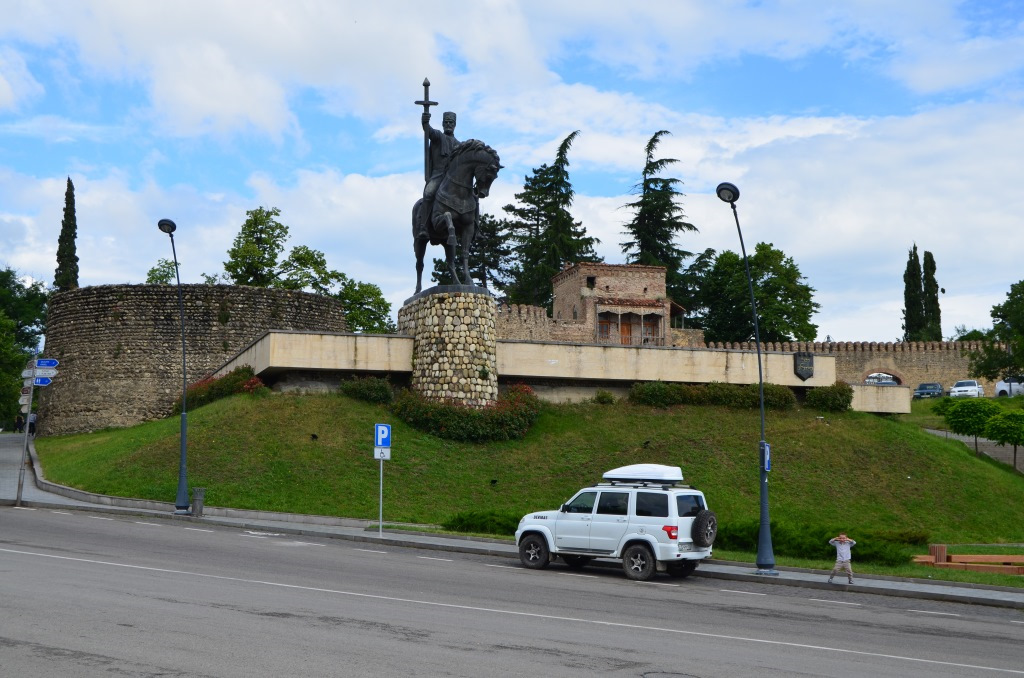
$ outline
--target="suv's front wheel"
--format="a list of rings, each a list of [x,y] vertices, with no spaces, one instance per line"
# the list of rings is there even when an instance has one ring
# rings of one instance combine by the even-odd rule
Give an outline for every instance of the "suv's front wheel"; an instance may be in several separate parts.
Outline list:
[[[532,569],[544,569],[549,565],[550,561],[549,551],[545,539],[541,536],[534,533],[523,538],[519,547],[519,554],[522,564],[526,567]]]
[[[656,568],[655,560],[651,552],[646,546],[635,544],[628,547],[623,555],[623,566],[625,574],[629,579],[637,581],[648,581],[653,575]]]

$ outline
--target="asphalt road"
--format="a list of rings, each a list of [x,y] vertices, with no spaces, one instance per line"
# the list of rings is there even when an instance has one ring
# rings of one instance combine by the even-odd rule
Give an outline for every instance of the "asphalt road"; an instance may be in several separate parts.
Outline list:
[[[208,528],[172,520],[0,507],[0,675],[71,678],[79,676],[580,676],[715,677],[762,676],[912,677],[1024,675],[1024,614],[1012,610],[695,578],[680,581],[630,582],[617,569],[528,571],[504,559],[312,539],[222,527]]]

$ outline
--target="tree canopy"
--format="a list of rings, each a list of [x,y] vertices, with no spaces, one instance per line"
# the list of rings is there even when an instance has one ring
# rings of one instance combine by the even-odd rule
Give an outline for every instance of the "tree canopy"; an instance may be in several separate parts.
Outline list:
[[[993,401],[982,398],[971,398],[962,400],[951,407],[945,414],[945,420],[951,431],[958,434],[973,436],[976,454],[980,454],[978,447],[978,436],[984,435],[988,421],[1003,411],[1001,407]]]
[[[1024,411],[1005,411],[995,415],[986,422],[984,436],[994,441],[1001,446],[1009,444],[1013,446],[1013,468],[1017,469],[1017,450],[1019,446],[1024,445]]]
[[[68,176],[65,198],[65,203],[61,229],[58,240],[57,257],[57,266],[55,270],[54,285],[54,291],[59,292],[78,288],[79,260],[76,251],[77,225],[74,188],[72,181]]]
[[[20,374],[29,356],[21,350],[16,339],[16,324],[0,308],[0,425],[4,428],[10,428],[20,408],[18,401],[22,384]]]
[[[177,278],[177,274],[174,261],[164,258],[160,258],[155,266],[147,271],[146,284],[168,284],[175,283]]]
[[[770,243],[758,243],[749,261],[751,277],[753,281],[761,340],[765,342],[812,341],[817,335],[817,326],[810,320],[820,305],[813,300],[814,289],[805,283],[796,263]],[[707,341],[733,342],[754,340],[754,329],[748,282],[742,257],[729,250],[713,256],[713,250],[707,250],[698,258],[701,268],[693,274],[693,282],[697,285],[696,306],[703,315],[694,323],[703,327]]]
[[[594,249],[599,240],[588,236],[581,222],[575,221],[569,211],[574,195],[568,172],[568,152],[580,131],[573,131],[559,145],[553,165],[544,164],[526,178],[523,191],[514,195],[519,204],[508,204],[503,209],[513,217],[509,220],[510,233],[513,244],[513,263],[509,270],[510,282],[505,289],[510,302],[551,307],[553,294],[551,278],[566,265],[584,261],[601,261]]]
[[[344,305],[347,331],[368,334],[395,333],[398,329],[390,316],[391,306],[377,285],[353,280],[342,274],[339,291],[333,295]]]
[[[982,344],[981,350],[973,352],[969,355],[970,371],[971,376],[996,380],[1024,373],[1024,279],[1012,285],[1005,301],[992,307],[991,315],[994,325],[986,337],[991,343]]]
[[[332,286],[341,281],[341,273],[327,268],[326,259],[322,252],[302,245],[294,247],[284,260],[280,259],[285,247],[285,242],[289,237],[289,228],[276,219],[281,212],[277,207],[268,209],[262,207],[247,211],[247,217],[227,254],[229,258],[224,264],[227,279],[234,284],[293,290],[307,290],[322,294],[329,294]]]
[[[654,154],[663,136],[670,134],[667,130],[660,130],[651,137],[645,147],[646,161],[641,174],[641,180],[633,187],[638,196],[637,200],[624,206],[634,212],[633,219],[626,225],[626,234],[630,239],[620,245],[627,256],[627,263],[666,267],[666,283],[669,296],[675,299],[684,295],[681,269],[684,259],[692,255],[675,245],[675,237],[681,232],[698,231],[694,225],[686,221],[684,212],[678,201],[684,195],[676,188],[683,183],[677,178],[658,176],[669,166],[680,161],[673,158],[655,159]]]
[[[904,308],[903,317],[904,341],[942,341],[941,325],[941,314],[939,300],[940,288],[935,277],[936,265],[932,252],[924,251],[924,264],[923,271],[915,243],[908,255],[908,261],[904,274],[905,289],[904,294]]]
[[[14,322],[15,328],[14,341],[19,350],[29,354],[37,348],[45,327],[48,296],[48,292],[41,280],[29,283],[12,268],[8,267],[0,270],[0,310],[6,317]]]

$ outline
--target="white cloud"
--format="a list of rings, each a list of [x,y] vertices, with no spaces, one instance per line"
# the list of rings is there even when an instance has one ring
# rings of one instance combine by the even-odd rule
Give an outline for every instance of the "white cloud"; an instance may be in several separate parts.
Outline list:
[[[19,110],[27,101],[42,95],[44,90],[41,84],[32,76],[21,54],[11,48],[0,45],[0,111],[9,110]]]

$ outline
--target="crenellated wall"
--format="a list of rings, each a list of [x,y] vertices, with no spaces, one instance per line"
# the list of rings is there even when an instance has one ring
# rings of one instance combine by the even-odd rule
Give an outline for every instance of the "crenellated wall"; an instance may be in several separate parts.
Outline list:
[[[49,386],[38,389],[40,404],[39,433],[61,434],[127,426],[168,415],[182,388],[182,350],[177,287],[170,285],[108,285],[82,288],[56,294],[50,300],[44,357],[59,359],[58,375]],[[346,331],[343,306],[332,298],[301,292],[226,285],[182,285],[185,319],[188,382],[192,383],[212,371],[268,329]]]

